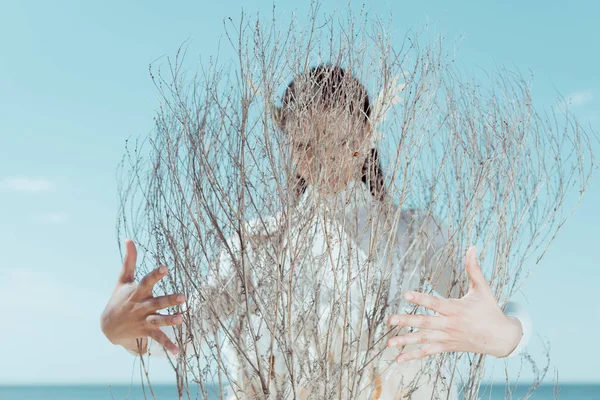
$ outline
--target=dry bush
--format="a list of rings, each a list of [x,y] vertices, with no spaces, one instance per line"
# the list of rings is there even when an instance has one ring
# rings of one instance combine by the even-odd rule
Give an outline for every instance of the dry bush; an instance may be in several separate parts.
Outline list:
[[[540,260],[590,182],[594,164],[589,134],[568,114],[539,113],[533,106],[528,82],[519,74],[500,69],[482,84],[458,73],[442,38],[431,39],[424,33],[407,35],[403,43],[392,43],[386,25],[362,12],[320,17],[314,4],[308,27],[299,27],[294,19],[282,29],[274,10],[272,21],[242,19],[225,23],[227,36],[238,57],[229,64],[215,59],[192,74],[184,67],[185,47],[161,69],[151,72],[161,100],[151,136],[128,147],[121,171],[119,238],[131,237],[142,251],[138,274],[144,274],[159,265],[169,265],[171,273],[159,284],[161,293],[185,292],[194,312],[186,313],[184,329],[178,329],[178,346],[194,334],[196,339],[177,357],[171,357],[181,397],[187,397],[196,385],[206,397],[211,385],[230,385],[248,397],[265,398],[301,398],[309,392],[317,398],[367,398],[378,391],[373,382],[388,368],[396,368],[384,350],[387,338],[400,332],[386,325],[387,316],[404,306],[389,285],[423,291],[432,289],[423,277],[423,268],[453,266],[453,295],[467,293],[463,256],[469,244],[477,244],[480,262],[500,303],[509,300]],[[356,249],[333,231],[330,239],[347,245],[343,256],[324,253],[321,260],[306,254],[311,245],[309,230],[318,221],[332,219],[315,208],[298,206],[295,171],[290,156],[290,139],[276,127],[282,92],[291,78],[322,61],[342,66],[367,86],[375,111],[370,117],[378,135],[377,144],[385,176],[386,202],[399,208],[378,208],[371,217],[386,228],[374,230],[367,259],[360,265],[360,273],[351,277],[349,265]],[[450,385],[462,390],[466,399],[476,398],[483,375],[485,355],[448,353],[430,358],[401,384],[405,393],[415,392],[423,382],[441,389]],[[404,237],[403,254],[383,251],[407,214],[424,223]],[[429,235],[431,221],[439,222],[446,236],[440,248]],[[233,272],[225,277],[222,259],[232,259]],[[300,107],[293,111],[299,120],[309,118]],[[391,283],[391,272],[401,270],[399,282]],[[339,296],[322,297],[333,286]],[[230,356],[237,355],[239,371],[232,365]],[[404,86],[400,94],[393,90],[401,81]],[[326,273],[333,277],[333,282],[320,279]],[[571,193],[577,194],[575,202],[566,198]],[[411,307],[406,312],[425,312]]]

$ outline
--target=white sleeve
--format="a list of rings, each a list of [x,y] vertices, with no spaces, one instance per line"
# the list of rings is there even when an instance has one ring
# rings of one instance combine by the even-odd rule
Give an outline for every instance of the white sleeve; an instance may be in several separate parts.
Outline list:
[[[532,322],[530,317],[527,311],[519,303],[513,302],[507,302],[503,309],[505,315],[510,316],[516,318],[520,321],[522,328],[522,332],[523,334],[519,343],[517,346],[507,357],[512,357],[519,354],[523,352],[527,345],[531,337],[532,333]]]

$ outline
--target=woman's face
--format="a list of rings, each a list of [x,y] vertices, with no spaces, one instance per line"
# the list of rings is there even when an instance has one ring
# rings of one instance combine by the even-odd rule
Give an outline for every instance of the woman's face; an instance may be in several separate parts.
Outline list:
[[[294,124],[295,128],[287,130],[292,143],[292,160],[295,164],[297,173],[322,192],[338,191],[344,188],[350,180],[360,179],[363,165],[370,150],[370,126],[362,117],[349,117],[347,113],[330,111],[325,112],[321,111],[313,112],[309,111],[305,118],[300,119]]]

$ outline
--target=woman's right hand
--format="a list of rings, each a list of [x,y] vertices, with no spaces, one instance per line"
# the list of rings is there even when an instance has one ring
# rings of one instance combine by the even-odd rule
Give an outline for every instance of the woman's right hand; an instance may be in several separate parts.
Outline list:
[[[180,325],[183,320],[182,314],[164,315],[158,314],[158,310],[184,303],[186,298],[181,294],[176,294],[154,297],[152,292],[155,284],[167,274],[167,268],[162,266],[149,273],[137,284],[134,280],[134,274],[136,266],[137,250],[132,240],[125,240],[126,252],[124,263],[115,288],[101,316],[101,329],[111,343],[121,345],[133,351],[138,352],[137,339],[141,339],[141,354],[145,353],[147,349],[148,337],[152,338],[174,354],[178,353],[178,348],[159,327],[164,326]]]

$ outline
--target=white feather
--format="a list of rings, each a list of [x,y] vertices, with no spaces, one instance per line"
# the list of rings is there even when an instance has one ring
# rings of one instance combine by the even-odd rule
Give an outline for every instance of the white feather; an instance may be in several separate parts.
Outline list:
[[[380,128],[382,123],[386,120],[387,114],[391,107],[404,101],[400,95],[406,86],[406,82],[398,82],[404,74],[401,75],[395,75],[379,94],[373,106],[371,115],[372,135],[372,147],[376,146],[377,142],[383,139],[383,134]]]

